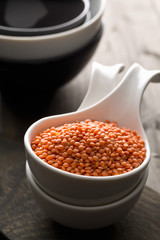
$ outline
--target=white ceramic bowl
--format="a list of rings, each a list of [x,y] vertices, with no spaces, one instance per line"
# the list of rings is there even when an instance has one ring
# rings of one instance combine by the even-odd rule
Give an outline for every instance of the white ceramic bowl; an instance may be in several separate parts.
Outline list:
[[[129,99],[128,104],[124,104],[126,99],[124,93],[129,91],[129,85],[125,84],[127,80],[135,83],[135,93],[138,85],[138,93],[140,97],[140,80],[146,81],[145,77],[139,80],[138,76],[145,76],[147,72],[143,70],[136,64],[130,68],[132,78],[130,80],[128,73],[125,79],[116,88],[110,95],[112,98],[108,101],[108,96],[93,106],[82,111],[69,113],[53,116],[43,118],[32,124],[26,132],[24,140],[26,152],[26,157],[34,177],[38,185],[46,192],[54,198],[70,204],[88,206],[102,205],[108,203],[121,199],[132,191],[142,178],[150,160],[150,151],[149,144],[139,121],[139,115],[135,118],[137,111],[136,104],[134,104],[134,108],[130,108],[130,104],[135,99]],[[120,126],[125,126],[133,130],[133,129],[145,140],[146,156],[142,164],[138,167],[129,172],[119,175],[102,177],[84,176],[78,175],[63,171],[48,164],[39,158],[32,149],[30,144],[33,138],[42,131],[53,126],[56,127],[60,126],[66,123],[70,123],[84,120],[89,118],[104,121],[107,119],[115,119]],[[123,100],[123,104],[117,104],[121,97]],[[132,81],[136,75],[139,82]],[[132,117],[130,111],[128,116],[127,113],[128,109],[133,112]],[[118,89],[121,88],[120,94],[118,94]],[[117,94],[115,98],[113,97],[114,93]],[[108,111],[104,111],[104,109],[108,109]],[[137,100],[137,107],[139,104]],[[139,74],[140,70],[142,74]],[[127,95],[130,98],[130,94]]]
[[[83,24],[71,30],[66,31],[61,33],[47,35],[41,36],[30,36],[26,37],[20,36],[14,36],[0,35],[0,59],[4,60],[17,61],[33,61],[58,58],[66,55],[76,51],[82,48],[88,44],[94,37],[99,30],[101,25],[101,20],[105,7],[106,0],[90,0],[90,6],[91,18]]]
[[[134,206],[140,196],[145,184],[148,174],[148,169],[146,169],[145,173],[142,179],[135,189],[125,197],[118,201],[108,204],[101,206],[86,207],[70,205],[57,200],[51,197],[39,188],[34,179],[29,167],[26,163],[26,172],[28,181],[34,196],[37,202],[44,212],[55,221],[63,225],[74,228],[81,229],[93,229],[105,227],[114,223],[115,223],[125,216]]]
[[[145,170],[137,172],[138,171],[133,170],[130,172],[122,175],[102,177],[84,176],[73,174],[53,167],[39,159],[30,148],[29,153],[27,148],[26,153],[27,159],[35,180],[38,185],[46,192],[53,197],[59,200],[70,204],[86,206],[90,206],[101,205],[115,201],[116,201],[122,198],[132,191],[135,187],[141,180],[143,176]]]
[[[26,158],[28,162],[33,175],[36,182],[43,190],[53,197],[59,200],[70,204],[88,206],[102,205],[116,201],[124,197],[132,191],[135,187],[141,180],[148,165],[148,160],[140,166],[130,172],[121,175],[101,177],[77,175],[62,170],[54,167],[46,163],[39,158],[34,152],[31,147],[30,143],[34,136],[43,130],[48,128],[51,126],[57,126],[57,124],[61,124],[60,122],[52,121],[52,117],[48,118],[41,119],[30,126],[25,135],[24,140],[26,154]]]

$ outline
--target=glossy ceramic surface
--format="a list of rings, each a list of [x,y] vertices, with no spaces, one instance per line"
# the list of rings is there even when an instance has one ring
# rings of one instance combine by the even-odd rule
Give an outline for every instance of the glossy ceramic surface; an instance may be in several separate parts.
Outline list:
[[[14,36],[0,35],[0,59],[12,61],[40,61],[48,59],[58,58],[74,52],[82,48],[88,44],[94,37],[100,28],[102,21],[102,16],[105,8],[106,0],[90,0],[90,11],[91,15],[90,19],[80,26],[70,30],[60,33],[41,36],[25,36],[27,37],[21,36]],[[6,52],[6,45],[8,50]]]
[[[110,66],[105,66],[97,62],[93,62],[92,67],[91,77],[89,85],[88,90],[83,100],[78,109],[78,111],[83,110],[88,107],[90,107],[95,104],[96,104],[105,97],[113,90],[117,83],[117,78],[118,74],[124,70],[124,64],[118,64]]]
[[[26,0],[21,1],[17,0],[15,1],[10,0],[6,1],[0,1],[0,34],[4,35],[15,36],[33,36],[46,35],[55,33],[62,32],[72,29],[84,23],[90,8],[90,0],[83,0],[77,1],[73,0],[65,1],[50,1],[34,0],[30,1]]]
[[[134,206],[140,196],[145,184],[148,175],[148,171],[146,168],[143,178],[133,191],[131,192],[125,197],[120,200],[110,204],[106,204],[102,206],[85,207],[79,206],[70,205],[59,201],[51,197],[39,188],[34,179],[30,170],[30,169],[27,163],[26,168],[26,172],[28,181],[33,194],[37,202],[44,212],[51,218],[55,221],[68,227],[80,229],[93,229],[105,227],[115,223],[125,216]]]
[[[41,119],[32,125],[27,131],[25,137],[26,156],[30,167],[36,181],[47,193],[62,201],[76,205],[82,205],[87,206],[91,204],[96,205],[102,205],[105,203],[110,203],[122,198],[132,191],[141,179],[150,160],[150,150],[148,142],[142,126],[139,111],[141,99],[144,90],[149,81],[159,80],[160,71],[150,71],[146,70],[137,64],[134,64],[128,71],[120,83],[104,98],[96,104],[83,110],[76,112],[53,116]],[[39,132],[51,126],[58,126],[68,122],[73,122],[77,120],[83,120],[88,118],[105,121],[107,118],[111,121],[117,121],[118,125],[127,127],[138,132],[138,133],[145,141],[147,152],[144,162],[137,168],[128,173],[120,175],[107,177],[95,177],[79,176],[66,172],[60,170],[48,165],[42,161],[35,155],[30,146],[31,139]],[[105,113],[104,109],[108,109]],[[72,189],[68,187],[72,185]],[[107,192],[103,190],[107,188]]]

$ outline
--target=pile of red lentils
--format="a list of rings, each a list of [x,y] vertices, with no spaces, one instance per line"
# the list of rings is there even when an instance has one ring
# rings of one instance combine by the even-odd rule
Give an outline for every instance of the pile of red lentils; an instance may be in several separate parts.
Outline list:
[[[75,174],[91,176],[110,176],[122,174],[129,172],[142,164],[146,156],[145,143],[136,132],[126,128],[122,128],[117,126],[116,122],[111,122],[107,121],[103,122],[99,121],[93,121],[88,119],[83,121],[65,124],[59,127],[53,127],[49,128],[35,136],[31,143],[31,146],[36,155],[45,162],[56,168]]]

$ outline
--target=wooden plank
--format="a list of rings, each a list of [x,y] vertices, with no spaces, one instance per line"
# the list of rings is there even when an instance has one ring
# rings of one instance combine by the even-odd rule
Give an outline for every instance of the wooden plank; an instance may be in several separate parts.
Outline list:
[[[142,0],[131,0],[127,1],[123,0],[113,0],[107,2],[106,10],[104,16],[104,31],[103,36],[95,54],[83,70],[76,77],[53,93],[50,103],[46,105],[45,112],[32,111],[27,115],[18,113],[1,99],[0,130],[1,134],[10,138],[23,141],[23,136],[28,126],[35,120],[41,117],[61,113],[73,111],[77,109],[86,93],[89,82],[92,62],[97,61],[105,65],[110,65],[121,62],[126,65],[126,69],[135,62],[138,62],[148,69],[160,69],[160,30],[159,25],[160,11],[160,0],[154,0],[150,1]],[[153,153],[159,153],[160,140],[159,139],[159,131],[156,126],[160,126],[160,84],[149,84],[143,96],[142,103],[141,114],[145,129],[148,133],[148,137]],[[154,171],[157,165],[158,157],[150,167],[150,176],[155,176]],[[157,190],[155,183],[151,181],[152,177],[150,177],[150,186]],[[155,162],[155,166],[152,172],[152,167]],[[122,73],[119,77],[123,77]]]
[[[127,68],[135,62],[139,62],[144,67],[150,69],[160,69],[160,0],[152,0],[148,1],[144,0],[113,0],[108,2],[104,16],[104,31],[103,36],[95,54],[83,70],[71,81],[54,92],[50,102],[46,105],[45,112],[38,112],[35,104],[35,110],[29,114],[18,113],[1,98],[0,105],[0,151],[1,155],[0,182],[0,228],[5,235],[1,234],[0,238],[5,239],[22,239],[26,240],[57,239],[74,239],[77,235],[82,239],[87,233],[91,238],[96,236],[100,238],[106,235],[110,239],[124,240],[129,239],[149,240],[151,237],[155,240],[160,240],[159,224],[160,220],[160,195],[149,188],[145,188],[138,202],[129,215],[120,222],[110,227],[95,231],[85,231],[71,230],[57,224],[46,217],[36,204],[27,185],[24,166],[25,160],[23,142],[23,136],[27,128],[34,120],[44,116],[73,111],[77,109],[86,93],[89,82],[92,62],[97,61],[105,65],[110,65],[123,62]],[[149,176],[147,182],[148,186],[160,193],[160,107],[160,84],[156,84],[150,83],[145,91],[142,100],[141,111],[142,121],[151,146],[152,156],[149,168]],[[123,73],[120,78],[125,74]]]

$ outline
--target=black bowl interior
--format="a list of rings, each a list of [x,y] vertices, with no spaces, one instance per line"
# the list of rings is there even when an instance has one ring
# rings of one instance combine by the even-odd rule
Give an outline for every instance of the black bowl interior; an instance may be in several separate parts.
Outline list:
[[[31,36],[51,34],[60,32],[75,28],[80,25],[85,21],[87,14],[89,10],[89,0],[13,0],[0,0],[0,33],[2,34],[14,36]]]

